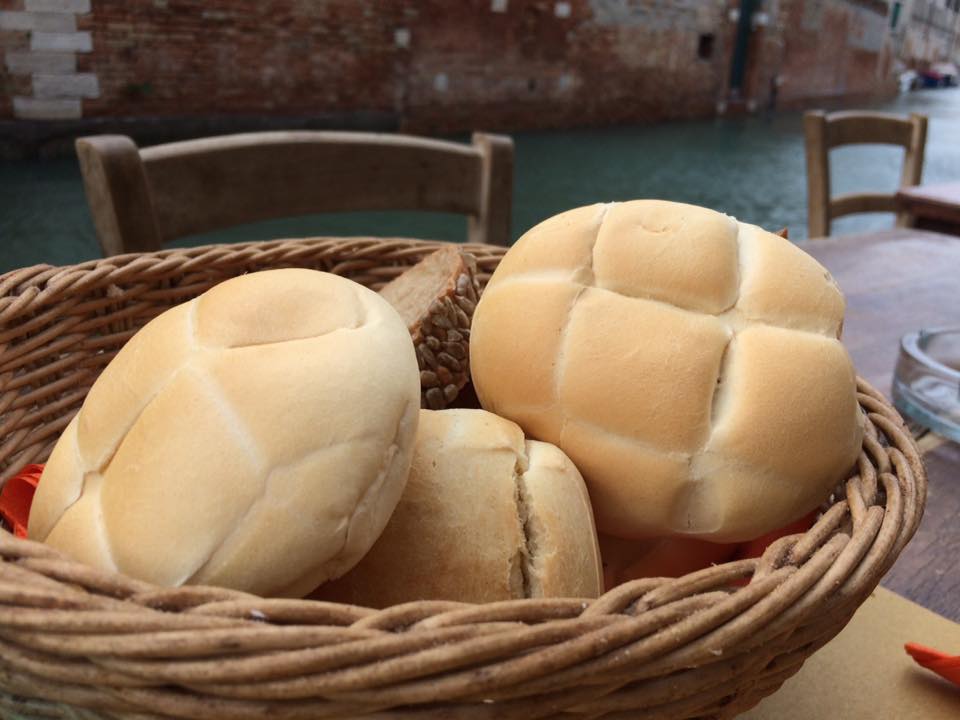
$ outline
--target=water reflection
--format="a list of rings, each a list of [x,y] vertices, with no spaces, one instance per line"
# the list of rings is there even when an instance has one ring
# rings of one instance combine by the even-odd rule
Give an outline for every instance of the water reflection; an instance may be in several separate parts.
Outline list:
[[[702,204],[774,230],[788,226],[792,238],[806,237],[806,197],[801,114],[786,112],[767,116],[721,119],[650,126],[514,134],[516,145],[515,205],[512,219],[515,235],[558,211],[595,201],[656,197]],[[98,250],[74,159],[32,161],[0,164],[0,271],[41,262],[63,264],[98,257]],[[440,214],[398,213],[348,213],[269,221],[187,239],[181,245],[317,235],[393,235],[457,240],[465,237],[464,219]],[[960,179],[960,89],[911,92],[876,108],[900,113],[923,112],[930,116],[924,182]],[[833,192],[893,189],[898,182],[902,149],[876,146],[854,146],[833,152]],[[876,215],[847,217],[834,223],[835,234],[891,226],[892,216]]]

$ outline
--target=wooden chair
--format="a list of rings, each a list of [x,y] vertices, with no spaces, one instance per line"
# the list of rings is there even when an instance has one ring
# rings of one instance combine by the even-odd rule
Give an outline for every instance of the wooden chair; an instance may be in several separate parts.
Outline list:
[[[509,245],[512,196],[513,146],[510,137],[475,133],[471,145],[402,135],[348,132],[288,131],[239,134],[171,143],[140,150],[129,136],[105,135],[80,138],[76,143],[85,189],[100,243],[105,255],[154,250],[179,237],[266,219],[322,212],[368,210],[424,210],[468,214],[468,240],[501,245]]]
[[[811,238],[829,235],[831,221],[835,218],[854,213],[877,212],[898,212],[894,194],[868,193],[854,193],[830,198],[829,150],[835,147],[852,144],[892,144],[904,147],[905,151],[900,186],[920,184],[922,172],[927,126],[927,117],[915,113],[906,118],[890,114],[873,112],[838,112],[827,114],[820,110],[805,113],[804,119],[808,196],[808,233]],[[896,224],[902,226],[908,223],[907,215],[899,211]]]

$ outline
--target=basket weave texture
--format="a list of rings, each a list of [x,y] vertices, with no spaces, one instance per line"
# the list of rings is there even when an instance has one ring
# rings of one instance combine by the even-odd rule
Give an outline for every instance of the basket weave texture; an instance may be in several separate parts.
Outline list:
[[[837,634],[890,567],[919,524],[926,495],[926,478],[918,450],[899,416],[881,395],[861,381],[858,394],[868,427],[857,466],[808,532],[774,541],[761,558],[726,563],[676,579],[643,579],[621,585],[595,600],[531,599],[478,605],[425,601],[378,610],[311,601],[267,599],[233,591],[207,587],[161,588],[72,562],[46,546],[0,533],[0,714],[6,717],[95,718],[436,718],[729,718],[754,705],[800,668],[802,661]],[[102,368],[138,328],[160,312],[240,273],[278,267],[307,267],[338,273],[376,289],[441,244],[410,240],[317,239],[218,246],[114,257],[63,268],[36,266],[0,276],[0,471],[4,480],[28,462],[43,462]],[[485,283],[505,249],[470,244]]]

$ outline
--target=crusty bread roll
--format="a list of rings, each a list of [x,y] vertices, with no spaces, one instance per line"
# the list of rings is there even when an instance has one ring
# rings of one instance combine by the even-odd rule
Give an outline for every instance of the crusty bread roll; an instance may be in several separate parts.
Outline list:
[[[379,295],[347,279],[311,270],[285,269],[244,275],[219,284],[196,299],[168,310],[142,328],[106,367],[54,449],[40,481],[29,519],[29,537],[44,541],[89,564],[166,586],[194,583],[219,585],[267,595],[300,596],[352,567],[377,539],[402,493],[412,453],[419,411],[418,367],[409,333],[396,311]]]
[[[478,602],[530,597],[595,597],[600,593],[602,577],[596,534],[588,495],[580,474],[567,457],[554,446],[525,439],[518,425],[482,410],[459,409],[439,411],[422,410],[408,485],[383,534],[367,555],[346,575],[319,588],[311,597],[379,608],[420,598]]]
[[[407,270],[381,288],[380,293],[396,309],[407,324],[415,346],[420,368],[421,390],[421,407],[437,410],[450,406],[469,379],[468,355],[471,318],[480,292],[476,274],[476,258],[454,245],[446,245]]]
[[[550,218],[525,234],[502,259],[476,309],[470,344],[473,382],[483,407],[521,424],[528,436],[557,444],[584,473],[601,533],[627,538],[684,535],[721,542],[746,540],[787,524],[821,503],[856,460],[862,433],[853,368],[839,337],[844,311],[844,298],[825,268],[785,239],[711,210],[688,205],[650,200],[587,206]]]

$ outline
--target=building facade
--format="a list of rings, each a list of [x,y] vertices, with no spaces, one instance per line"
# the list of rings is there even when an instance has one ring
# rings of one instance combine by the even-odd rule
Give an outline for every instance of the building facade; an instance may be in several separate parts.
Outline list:
[[[798,105],[830,98],[844,98],[852,100],[895,92],[894,58],[888,23],[889,3],[879,0],[782,0],[778,2],[767,2],[772,27],[766,30],[771,36],[754,69],[762,78],[771,76],[778,86],[777,99],[785,105]],[[753,91],[755,97],[763,94],[763,83],[755,83]]]
[[[904,0],[891,3],[891,30],[896,53],[906,66],[915,69],[925,69],[936,62],[956,61],[960,43],[957,38],[960,33],[960,0]]]
[[[507,130],[623,123],[701,116],[738,109],[753,110],[776,103],[797,104],[826,97],[869,96],[893,92],[895,46],[931,56],[952,52],[949,39],[914,27],[914,17],[929,18],[939,31],[958,16],[954,0],[898,2],[879,0],[535,0],[259,0],[0,0],[0,120],[60,120],[202,116],[235,117],[323,117],[338,126],[359,125],[366,118],[415,132],[448,132],[478,128]]]

